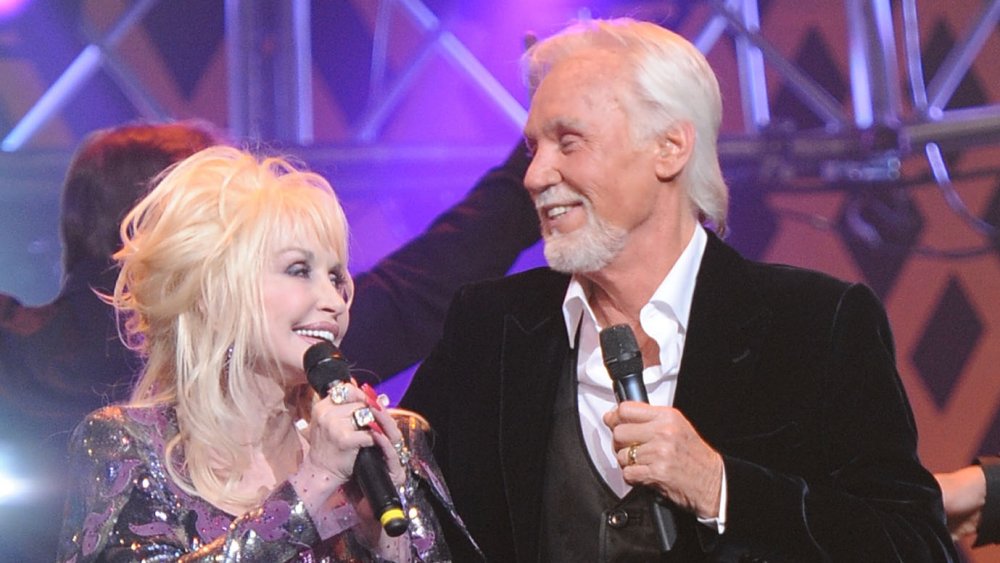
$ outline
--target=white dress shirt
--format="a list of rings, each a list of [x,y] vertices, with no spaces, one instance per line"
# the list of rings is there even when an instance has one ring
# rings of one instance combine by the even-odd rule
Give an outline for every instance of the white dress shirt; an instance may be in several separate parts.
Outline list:
[[[575,346],[578,326],[580,331],[577,359],[578,393],[578,408],[582,433],[590,458],[598,472],[613,491],[621,498],[633,488],[625,482],[613,449],[611,432],[601,417],[617,405],[610,376],[604,365],[598,334],[604,327],[599,326],[580,281],[575,276],[569,284],[563,305],[563,313],[571,347]],[[640,324],[644,332],[657,342],[659,349],[659,364],[643,369],[643,379],[651,405],[669,406],[673,404],[696,279],[707,242],[707,236],[702,226],[697,224],[691,240],[647,303],[640,311]],[[721,531],[725,504],[725,481],[723,481],[723,493],[719,520],[703,520],[705,524],[718,523]]]

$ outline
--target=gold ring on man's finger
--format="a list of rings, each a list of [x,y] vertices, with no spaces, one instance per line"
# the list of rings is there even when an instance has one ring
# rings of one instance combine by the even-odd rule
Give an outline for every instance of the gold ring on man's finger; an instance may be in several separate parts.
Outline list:
[[[628,461],[627,465],[631,466],[637,463],[636,455],[637,457],[637,452],[639,445],[637,444],[632,444],[627,451],[627,457]]]

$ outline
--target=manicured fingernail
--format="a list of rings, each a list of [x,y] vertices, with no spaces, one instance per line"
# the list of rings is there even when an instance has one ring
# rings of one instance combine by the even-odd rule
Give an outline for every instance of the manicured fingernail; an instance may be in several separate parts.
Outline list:
[[[370,407],[380,411],[385,408],[379,403],[377,395],[375,389],[370,386],[370,385],[366,383],[361,386],[361,390],[365,393],[366,397],[366,402],[368,405]]]

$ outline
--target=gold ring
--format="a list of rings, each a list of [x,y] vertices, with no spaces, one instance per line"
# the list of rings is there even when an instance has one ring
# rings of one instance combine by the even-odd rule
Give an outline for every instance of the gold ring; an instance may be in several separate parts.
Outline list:
[[[339,405],[345,403],[349,392],[349,386],[343,381],[339,380],[330,387],[329,396],[334,405]]]
[[[353,411],[352,414],[354,425],[357,430],[361,430],[367,428],[375,419],[374,415],[369,407],[362,407]]]
[[[634,444],[628,447],[627,453],[627,457],[628,461],[627,465],[631,466],[637,463],[636,455],[637,457],[637,450],[639,446],[638,444]]]

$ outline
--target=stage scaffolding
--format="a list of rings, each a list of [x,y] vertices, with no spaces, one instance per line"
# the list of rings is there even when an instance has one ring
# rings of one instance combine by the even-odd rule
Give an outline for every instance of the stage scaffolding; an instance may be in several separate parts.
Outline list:
[[[932,77],[923,76],[916,0],[901,0],[895,4],[903,29],[896,29],[890,0],[843,0],[843,10],[848,33],[851,112],[801,68],[783,56],[761,31],[757,0],[700,0],[710,11],[710,16],[692,40],[704,53],[713,50],[724,35],[731,35],[738,65],[743,131],[720,138],[719,149],[724,167],[740,169],[742,176],[765,186],[795,187],[800,182],[838,187],[862,183],[889,184],[900,181],[901,159],[918,155],[927,160],[934,179],[956,211],[987,238],[995,238],[995,228],[971,215],[955,192],[943,153],[1000,142],[1000,104],[946,110],[956,89],[1000,19],[1000,0],[988,0]],[[336,149],[313,146],[311,22],[309,0],[266,1],[225,0],[225,36],[228,67],[228,105],[230,129],[235,138],[274,139],[300,148],[303,154],[342,160],[363,159],[386,153],[379,144],[382,129],[430,60],[441,56],[484,94],[517,131],[523,123],[527,111],[421,0],[379,0],[373,34],[369,100],[365,111],[352,130],[352,146]],[[106,34],[85,47],[63,73],[1,139],[0,150],[10,153],[20,152],[40,127],[65,107],[82,85],[101,70],[107,71],[140,115],[157,120],[170,117],[115,54],[122,36],[148,13],[158,0],[135,0]],[[771,122],[765,67],[780,78],[823,124],[818,128],[799,130]],[[424,34],[421,47],[390,80],[386,73],[392,19],[405,16]],[[417,158],[448,159],[448,150],[433,150]],[[907,80],[908,105],[903,103],[901,75]],[[900,69],[897,38],[904,47]],[[262,49],[265,42],[277,48]]]

